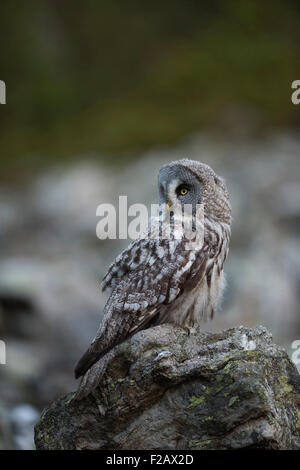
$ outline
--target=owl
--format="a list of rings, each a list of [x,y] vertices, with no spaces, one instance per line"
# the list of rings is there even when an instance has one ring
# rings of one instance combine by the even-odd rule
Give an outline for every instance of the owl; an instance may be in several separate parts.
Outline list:
[[[224,286],[223,266],[228,253],[231,228],[231,208],[225,182],[206,164],[187,159],[182,159],[162,166],[158,175],[159,213],[150,219],[147,230],[121,253],[111,265],[102,282],[102,290],[110,289],[111,293],[104,308],[103,318],[96,336],[88,349],[76,365],[75,378],[82,377],[76,396],[77,400],[91,393],[99,384],[117,345],[137,332],[162,323],[171,323],[190,329],[202,321],[213,317],[218,305]]]

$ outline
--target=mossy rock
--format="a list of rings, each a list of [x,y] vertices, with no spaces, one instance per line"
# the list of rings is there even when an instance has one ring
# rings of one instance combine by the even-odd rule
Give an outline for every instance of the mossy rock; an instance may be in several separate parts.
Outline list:
[[[273,343],[270,333],[263,326],[250,329],[242,327],[229,329],[217,334],[197,332],[191,335],[180,328],[169,325],[163,325],[138,333],[118,347],[116,355],[110,363],[102,382],[94,394],[79,402],[74,400],[74,393],[59,399],[43,412],[34,432],[37,449],[188,449],[192,450],[215,449],[300,449],[300,375],[284,350]]]

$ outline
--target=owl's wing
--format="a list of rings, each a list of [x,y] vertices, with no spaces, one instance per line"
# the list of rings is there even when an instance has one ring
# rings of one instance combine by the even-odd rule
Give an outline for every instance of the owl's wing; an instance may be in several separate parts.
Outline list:
[[[146,326],[158,312],[161,305],[171,303],[180,295],[185,287],[192,287],[194,283],[198,283],[205,274],[209,255],[208,245],[204,243],[199,249],[187,250],[186,239],[175,240],[159,239],[154,239],[138,239],[134,244],[134,249],[125,250],[123,258],[118,257],[116,263],[110,268],[109,275],[106,279],[107,285],[115,285],[106,305],[102,322],[95,338],[89,348],[78,363],[75,369],[76,378],[81,376],[98,360],[114,347],[128,337]],[[116,270],[116,265],[121,268],[122,276]]]
[[[109,267],[107,272],[102,281],[101,286],[103,291],[109,288],[114,288],[119,282],[128,272],[136,270],[143,265],[143,264],[149,256],[148,248],[149,250],[149,244],[145,243],[148,236],[148,231],[145,238],[139,237],[138,239],[131,242],[126,249],[125,249],[119,254],[115,260]]]

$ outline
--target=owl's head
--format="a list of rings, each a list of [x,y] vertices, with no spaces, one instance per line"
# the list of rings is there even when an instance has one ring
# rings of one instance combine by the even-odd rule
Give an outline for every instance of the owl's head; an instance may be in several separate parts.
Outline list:
[[[194,209],[201,204],[205,209],[206,215],[214,213],[216,217],[223,215],[230,218],[231,210],[228,197],[228,193],[223,179],[217,176],[215,172],[207,165],[200,162],[187,159],[174,161],[161,167],[158,177],[159,204],[165,206],[168,210],[177,211],[181,211],[184,205],[188,205]]]

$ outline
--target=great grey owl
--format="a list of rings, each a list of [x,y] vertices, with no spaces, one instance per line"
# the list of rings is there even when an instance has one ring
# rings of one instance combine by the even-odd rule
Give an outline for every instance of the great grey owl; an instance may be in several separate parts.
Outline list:
[[[231,210],[228,193],[224,181],[208,165],[188,159],[182,159],[160,167],[158,178],[159,202],[160,214],[152,218],[147,231],[125,249],[110,266],[102,282],[102,289],[111,288],[111,294],[105,306],[103,318],[95,338],[75,368],[75,378],[83,376],[76,395],[77,399],[84,397],[98,386],[116,346],[141,329],[167,322],[190,328],[205,318],[211,318],[216,310],[224,285],[223,267],[228,251],[231,228]],[[182,216],[184,211],[184,224]]]

